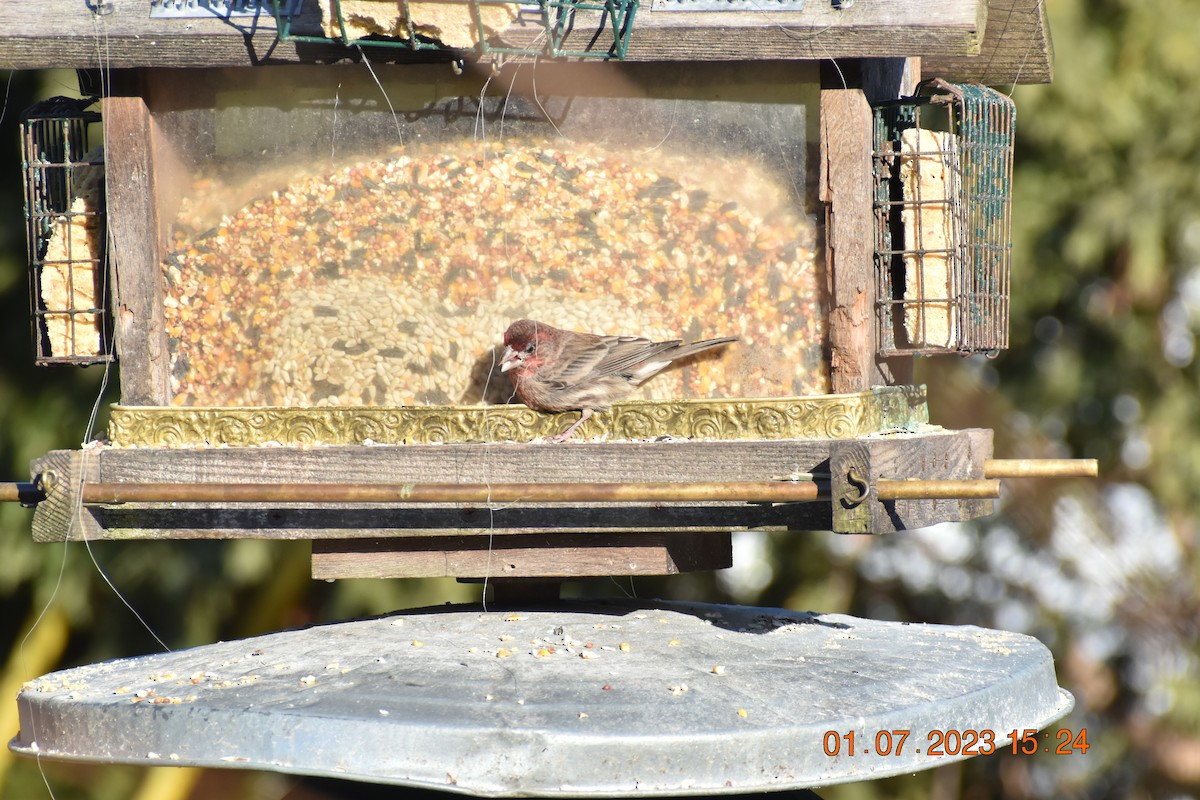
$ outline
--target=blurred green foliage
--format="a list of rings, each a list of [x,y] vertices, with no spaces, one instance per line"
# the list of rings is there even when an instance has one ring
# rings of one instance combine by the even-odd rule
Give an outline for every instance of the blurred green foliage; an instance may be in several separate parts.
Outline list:
[[[995,517],[977,524],[877,539],[859,537],[758,535],[738,553],[761,567],[749,583],[697,574],[633,584],[636,594],[841,611],[879,618],[1001,627],[1035,634],[1054,651],[1061,683],[1076,695],[1078,707],[1062,726],[1088,730],[1093,748],[1086,757],[981,758],[914,776],[822,790],[827,798],[1186,797],[1200,793],[1200,670],[1197,666],[1197,511],[1200,507],[1200,373],[1194,348],[1200,309],[1200,7],[1192,0],[1048,0],[1056,52],[1055,84],[1016,88],[1019,124],[1015,190],[1012,348],[998,359],[930,360],[919,364],[920,379],[929,384],[934,420],[949,427],[992,427],[999,455],[1099,457],[1103,481],[1013,487]],[[307,544],[242,541],[34,545],[29,534],[30,511],[0,504],[0,640],[6,644],[10,683],[57,667],[158,650],[157,635],[176,648],[303,624],[473,598],[478,590],[445,581],[309,581]],[[78,447],[101,385],[102,369],[41,369],[31,366],[16,117],[35,98],[72,90],[70,73],[9,73],[0,127],[0,289],[0,328],[7,346],[0,367],[0,478],[26,479],[29,461],[51,449]],[[0,760],[0,798],[71,797],[104,800],[167,792],[140,768],[45,765],[45,782],[34,762]],[[299,783],[285,776],[159,770],[181,776],[170,796],[292,797],[385,796],[378,788]],[[575,595],[614,595],[631,590],[627,581],[593,581],[568,588]],[[114,399],[115,374],[100,408]]]

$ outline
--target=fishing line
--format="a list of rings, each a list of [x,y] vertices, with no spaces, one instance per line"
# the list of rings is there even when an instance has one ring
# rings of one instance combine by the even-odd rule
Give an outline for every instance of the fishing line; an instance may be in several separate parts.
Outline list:
[[[531,79],[532,98],[547,121],[554,129],[560,138],[567,138],[544,107],[538,95],[537,84],[537,73],[538,57],[535,55],[533,59],[533,67]]]
[[[364,64],[367,68],[383,96],[391,113],[400,145],[404,144],[403,134],[398,116],[387,92],[379,78],[375,72],[366,54],[361,45],[355,44]]]
[[[670,116],[666,132],[658,142],[652,146],[639,151],[639,155],[645,155],[657,151],[671,138],[681,102],[680,98],[676,98],[673,102]]]
[[[337,131],[338,113],[340,102],[340,90],[342,85],[339,81],[336,88],[332,113],[331,134],[331,167],[336,163],[336,141]]]
[[[1029,57],[1035,49],[1036,37],[1031,37],[1028,45],[1016,72],[1009,94],[1011,96],[1019,82],[1022,73]],[[1009,7],[1009,12],[1005,20],[1000,39],[1002,39],[1014,12],[1013,7]],[[1040,21],[1042,17],[1044,0],[1038,0],[1034,11]],[[999,41],[989,60],[989,68],[999,49]]]
[[[8,79],[6,82],[4,97],[2,106],[0,106],[0,124],[2,124],[7,111],[12,82],[15,75],[16,70],[9,70]]]

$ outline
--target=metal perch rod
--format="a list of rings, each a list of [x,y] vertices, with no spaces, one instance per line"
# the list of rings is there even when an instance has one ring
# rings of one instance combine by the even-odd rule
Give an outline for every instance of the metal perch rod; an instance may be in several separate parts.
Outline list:
[[[880,479],[874,483],[876,498],[883,501],[910,499],[994,499],[1000,497],[1000,481],[987,479],[979,480],[946,480],[930,479],[892,480]]]
[[[826,489],[815,482],[754,482],[636,483],[517,483],[471,484],[450,483],[406,484],[258,484],[84,483],[81,496],[85,504],[110,504],[130,502],[206,502],[229,503],[254,502],[399,503],[574,502],[803,502],[829,499]],[[875,489],[879,499],[919,499],[986,498],[999,496],[999,480],[897,480],[877,482]]]
[[[42,489],[37,484],[25,482],[0,482],[0,502],[18,502],[33,505],[45,499],[45,495]]]
[[[1098,462],[1094,459],[991,459],[984,462],[984,475],[988,478],[1011,478],[1034,477],[1056,478],[1063,477],[1098,477]]]
[[[228,503],[261,502],[394,503],[574,502],[652,502],[697,501],[794,502],[819,500],[822,494],[817,484],[766,481],[733,483],[718,482],[678,483],[506,483],[484,484],[450,483],[358,484],[246,484],[204,483],[188,484],[166,483],[84,483],[81,496],[85,505],[133,502],[205,502]]]
[[[354,484],[320,483],[272,484],[205,483],[83,483],[81,500],[88,504],[116,504],[130,502],[210,502],[214,503],[271,502],[380,503],[595,502],[807,502],[828,500],[828,475],[816,475],[817,481],[789,481],[658,483],[517,483],[471,484],[452,483]],[[940,480],[936,479],[876,480],[875,495],[880,500],[917,499],[982,499],[999,497],[999,478],[1096,477],[1097,461],[1088,459],[994,459],[984,462],[984,480]],[[0,502],[19,502],[32,505],[45,500],[47,490],[54,491],[53,480],[34,482],[0,482]]]

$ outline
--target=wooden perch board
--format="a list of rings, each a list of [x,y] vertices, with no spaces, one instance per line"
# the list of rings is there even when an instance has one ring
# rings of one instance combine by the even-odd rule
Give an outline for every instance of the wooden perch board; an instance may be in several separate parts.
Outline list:
[[[1051,54],[1044,14],[1036,0],[875,0],[838,6],[827,2],[807,2],[799,12],[654,12],[647,0],[638,11],[627,55],[629,61],[812,60],[922,56],[933,59],[927,71],[953,81],[971,79],[987,83],[1048,82]],[[357,52],[340,46],[277,41],[273,17],[222,19],[150,19],[145,0],[111,0],[111,13],[99,15],[77,0],[44,0],[34,15],[24,3],[0,3],[0,68],[31,69],[61,67],[92,68],[235,66],[293,63],[321,63],[360,58]],[[580,11],[562,48],[569,51],[589,48],[602,23]],[[293,26],[294,32],[321,35],[320,11],[311,0]],[[539,34],[537,27],[512,25],[501,37],[517,46]],[[404,48],[374,48],[369,55],[375,61],[414,59],[414,53]],[[445,58],[425,51],[420,60]]]
[[[542,476],[553,482],[667,482],[771,480],[795,472],[813,472],[828,456],[829,440],[785,440],[752,442],[681,441],[654,443],[598,443],[554,445],[445,445],[207,448],[111,448],[53,452],[34,463],[34,471],[54,470],[60,489],[39,506],[33,523],[35,540],[60,541],[72,525],[72,538],[246,538],[327,539],[465,535],[482,532],[514,534],[569,530],[603,533],[623,531],[708,531],[752,526],[828,528],[829,514],[819,504],[749,505],[744,503],[524,504],[375,505],[246,503],[223,507],[209,503],[140,503],[80,507],[75,489],[79,482],[221,482],[244,483],[439,482],[490,483]]]
[[[553,483],[741,482],[781,480],[796,474],[828,474],[831,454],[848,442],[859,444],[869,453],[898,446],[910,455],[874,477],[896,479],[919,477],[958,479],[981,477],[983,459],[990,457],[990,441],[972,447],[969,462],[962,457],[964,433],[928,426],[915,432],[875,434],[850,440],[689,441],[547,444],[192,448],[92,448],[82,451],[55,451],[32,463],[34,473],[55,472],[54,488],[35,513],[34,536],[39,541],[61,541],[71,526],[73,538],[242,538],[329,539],[538,533],[547,531],[612,532],[634,530],[707,531],[754,527],[782,529],[829,529],[830,518],[822,503],[681,502],[577,503],[432,504],[404,504],[147,502],[80,506],[79,483],[219,483],[242,484],[309,483],[505,483],[542,476]],[[927,464],[942,465],[930,473]]]
[[[962,431],[947,431],[911,440],[904,437],[881,437],[836,443],[831,450],[830,472],[836,478],[831,484],[833,529],[840,532],[878,534],[929,526],[939,522],[963,520],[992,514],[993,501],[984,499],[932,500],[880,500],[872,490],[862,502],[857,502],[864,486],[874,486],[879,479],[977,479],[985,477],[985,463],[992,455],[992,431],[983,429],[969,429]]]
[[[393,539],[315,540],[313,544],[312,577],[319,580],[352,578],[443,577],[508,579],[555,578],[619,575],[668,575],[691,571],[724,569],[732,565],[730,531],[716,531],[698,534],[652,532],[615,535],[575,534],[530,534],[495,537],[427,537],[408,539],[399,544]]]
[[[989,431],[953,432],[931,426],[912,433],[876,434],[851,440],[701,441],[622,443],[203,448],[92,448],[82,451],[54,451],[31,465],[48,490],[32,521],[35,540],[207,538],[312,539],[314,577],[325,579],[360,577],[561,578],[601,575],[650,575],[725,568],[731,564],[731,531],[749,529],[803,531],[885,532],[990,514],[990,502],[974,500],[879,500],[873,497],[847,503],[857,490],[854,474],[868,479],[979,478],[992,449]],[[82,483],[457,483],[482,484],[541,476],[554,483],[748,481],[781,480],[805,472],[829,489],[830,499],[796,503],[694,502],[409,504],[137,502],[83,505],[80,492]]]

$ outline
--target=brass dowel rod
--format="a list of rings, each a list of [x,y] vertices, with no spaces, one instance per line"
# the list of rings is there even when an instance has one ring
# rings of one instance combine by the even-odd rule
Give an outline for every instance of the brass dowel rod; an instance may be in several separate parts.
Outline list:
[[[84,504],[111,504],[131,502],[210,502],[227,503],[258,502],[399,503],[476,502],[679,502],[694,501],[799,502],[823,499],[817,483],[768,481],[762,482],[708,483],[515,483],[480,484],[436,483],[422,484],[351,484],[85,483],[82,489]],[[906,499],[998,498],[999,480],[881,480],[876,483],[876,495],[883,500]]]
[[[45,495],[41,488],[35,484],[26,482],[0,482],[0,502],[17,502],[32,505],[45,499]]]
[[[507,483],[485,484],[435,483],[383,484],[104,483],[85,483],[82,488],[82,501],[88,504],[116,504],[130,502],[204,502],[221,503],[268,502],[367,503],[438,503],[535,502],[681,502],[688,501],[799,502],[820,500],[823,495],[816,483],[763,481],[757,482],[637,483]]]
[[[876,497],[881,500],[920,499],[994,499],[1000,496],[1000,480],[947,480],[932,479],[890,480],[880,479],[875,482]]]
[[[1014,478],[1037,477],[1051,478],[1060,477],[1098,477],[1098,462],[1094,459],[991,459],[984,462],[984,475],[988,478]]]

